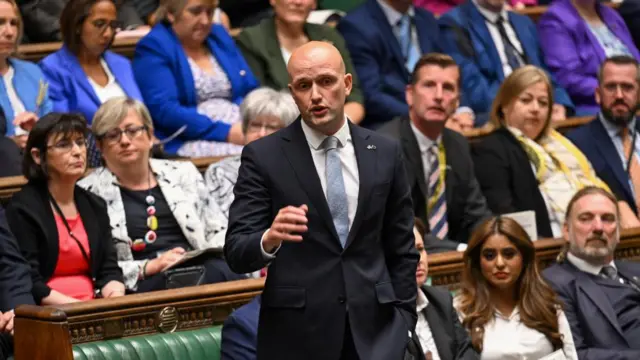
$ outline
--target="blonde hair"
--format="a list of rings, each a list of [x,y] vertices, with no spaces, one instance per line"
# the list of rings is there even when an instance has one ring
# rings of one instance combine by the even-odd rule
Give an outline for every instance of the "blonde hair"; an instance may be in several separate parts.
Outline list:
[[[24,26],[23,20],[18,6],[15,0],[0,0],[0,1],[8,3],[13,7],[15,15],[17,19],[18,23],[17,28],[18,26],[16,39],[13,54],[15,55],[18,51],[18,46],[21,42],[23,36]]]
[[[154,14],[154,23],[156,23],[168,20],[168,15],[170,14],[179,19],[181,14],[187,6],[188,0],[160,0],[160,4]],[[207,0],[215,9],[218,4],[218,0]]]
[[[137,113],[150,134],[153,133],[153,125],[151,117],[145,105],[139,101],[135,99],[124,97],[117,97],[109,100],[102,104],[95,114],[92,123],[91,128],[92,132],[96,138],[99,138],[109,131],[117,127],[127,115],[128,111],[132,109]]]
[[[493,102],[490,113],[490,122],[496,128],[505,127],[506,120],[504,114],[504,108],[513,102],[529,87],[542,81],[547,86],[548,104],[548,113],[544,128],[538,136],[539,137],[547,133],[550,125],[553,103],[553,87],[549,77],[545,71],[532,65],[526,65],[515,70],[505,79],[501,85]]]

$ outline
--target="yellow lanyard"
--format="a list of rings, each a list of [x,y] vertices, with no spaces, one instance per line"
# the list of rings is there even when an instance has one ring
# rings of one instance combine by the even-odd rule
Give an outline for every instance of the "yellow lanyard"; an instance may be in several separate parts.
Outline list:
[[[446,172],[446,155],[444,146],[442,140],[438,145],[438,152],[439,170],[440,170],[438,183],[435,192],[432,194],[428,194],[427,209],[427,213],[430,214],[433,207],[436,203],[439,198],[440,194],[444,191]],[[427,178],[427,191],[429,188],[429,183]]]

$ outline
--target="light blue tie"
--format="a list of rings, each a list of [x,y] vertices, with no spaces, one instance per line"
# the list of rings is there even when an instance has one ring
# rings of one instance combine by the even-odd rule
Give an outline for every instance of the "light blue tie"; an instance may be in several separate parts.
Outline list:
[[[323,145],[326,155],[326,177],[327,199],[333,222],[340,240],[343,249],[346,243],[349,231],[348,204],[342,172],[342,167],[338,151],[339,140],[334,136],[329,136],[323,141]]]
[[[417,47],[413,43],[412,35],[413,31],[412,30],[411,17],[406,14],[401,17],[397,24],[398,32],[398,38],[401,48],[402,54],[404,58],[406,67],[409,72],[412,72],[416,64],[420,57],[420,52]]]

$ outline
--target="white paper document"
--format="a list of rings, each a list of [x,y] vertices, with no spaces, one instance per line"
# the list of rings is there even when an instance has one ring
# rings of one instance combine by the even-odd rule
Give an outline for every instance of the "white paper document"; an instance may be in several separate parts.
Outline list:
[[[534,241],[538,239],[537,227],[536,222],[536,215],[534,211],[530,210],[529,211],[525,211],[513,213],[505,214],[501,216],[510,218],[514,220],[520,224],[524,229],[532,240]]]

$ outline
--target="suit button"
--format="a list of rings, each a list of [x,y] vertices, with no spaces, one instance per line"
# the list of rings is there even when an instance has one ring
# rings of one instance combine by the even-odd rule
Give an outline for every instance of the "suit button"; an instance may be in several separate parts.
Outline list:
[[[338,301],[340,304],[344,304],[346,302],[346,298],[345,297],[341,295],[342,296],[338,296]]]

